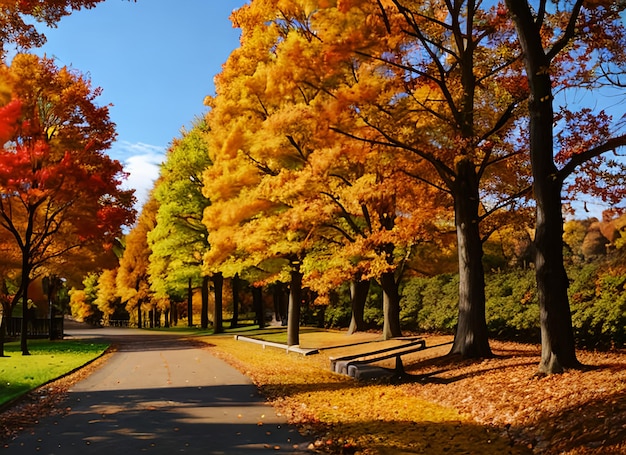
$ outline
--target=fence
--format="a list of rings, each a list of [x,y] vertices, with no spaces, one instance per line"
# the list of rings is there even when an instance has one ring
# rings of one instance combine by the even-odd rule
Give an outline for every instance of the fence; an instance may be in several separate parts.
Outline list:
[[[63,337],[64,323],[63,317],[52,318],[52,328],[51,325],[51,321],[49,318],[43,319],[32,319],[28,321],[28,325],[27,332],[28,338],[46,338],[59,339]],[[21,336],[22,322],[22,318],[14,317],[7,321],[6,335],[10,338],[16,338]]]

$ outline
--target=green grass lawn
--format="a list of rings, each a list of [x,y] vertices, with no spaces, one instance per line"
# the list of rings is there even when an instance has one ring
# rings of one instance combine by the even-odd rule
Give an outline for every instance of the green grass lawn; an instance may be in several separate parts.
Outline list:
[[[76,340],[51,341],[45,340],[30,340],[28,344],[31,356],[22,356],[19,342],[12,342],[5,345],[5,357],[0,357],[0,406],[27,392],[75,370],[98,357],[108,348],[108,344]]]

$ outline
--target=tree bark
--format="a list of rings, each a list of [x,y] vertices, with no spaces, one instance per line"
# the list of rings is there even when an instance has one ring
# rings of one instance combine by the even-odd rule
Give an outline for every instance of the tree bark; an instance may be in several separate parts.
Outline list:
[[[289,297],[288,320],[288,338],[287,342],[288,346],[295,346],[299,345],[299,334],[300,314],[300,310],[302,299],[302,282],[303,274],[298,270],[291,270],[291,276]]]
[[[358,332],[365,331],[367,327],[364,321],[364,309],[369,291],[370,285],[370,280],[364,280],[356,279],[350,283],[351,307],[351,320],[348,331],[348,335]]]
[[[288,316],[287,314],[288,308],[288,298],[286,286],[282,283],[277,283],[273,285],[273,299],[275,315],[276,320],[281,322],[282,327],[287,325]]]
[[[187,303],[188,323],[188,327],[193,327],[193,297],[192,280],[190,277],[188,281]]]
[[[238,327],[239,309],[239,293],[241,285],[238,275],[236,275],[231,279],[232,293],[232,298],[233,312],[230,327],[234,328]]]
[[[265,324],[263,312],[263,296],[261,287],[252,287],[253,299],[253,304],[255,312],[256,318],[259,328],[263,328]]]
[[[459,302],[458,323],[453,345],[449,354],[460,355],[467,358],[478,358],[491,357],[492,353],[489,344],[486,317],[484,267],[482,262],[483,254],[482,242],[479,229],[479,204],[478,179],[473,163],[468,159],[461,159],[457,165],[457,179],[455,183],[454,199],[455,207],[455,219],[457,234],[459,269]]]
[[[29,317],[28,306],[28,287],[30,283],[29,274],[30,276],[30,268],[29,268],[27,255],[23,255],[25,256],[23,260],[21,285],[22,289],[22,303],[23,301],[20,341],[20,347],[23,355],[26,356],[30,355],[27,344],[28,332],[28,321]]]
[[[142,325],[142,314],[141,301],[139,300],[137,304],[137,324],[139,329],[143,328]]]
[[[530,91],[529,111],[530,115],[530,154],[533,179],[533,187],[536,204],[535,249],[535,265],[540,314],[542,353],[539,369],[540,373],[549,374],[560,373],[566,368],[576,368],[581,366],[576,356],[570,306],[567,291],[569,282],[563,261],[563,228],[561,192],[562,186],[554,160],[554,151],[553,144],[554,136],[553,125],[554,121],[552,83],[549,69],[551,62],[543,47],[540,30],[542,24],[536,24],[531,10],[527,2],[506,0],[506,4],[512,14],[524,56]]]
[[[178,322],[178,302],[176,301],[171,301],[170,304],[171,312],[171,316],[170,318],[172,326],[177,326]]]
[[[214,286],[214,293],[215,301],[213,317],[214,334],[223,333],[223,285],[224,279],[222,273],[215,273],[212,278]]]
[[[208,327],[209,319],[208,315],[209,309],[209,288],[210,278],[207,276],[203,276],[202,280],[201,295],[201,329],[207,329]]]
[[[3,302],[2,306],[3,310],[2,317],[0,321],[0,357],[5,357],[5,351],[4,349],[6,336],[7,318],[7,306]]]
[[[402,336],[400,325],[400,305],[399,284],[395,277],[394,272],[386,272],[381,275],[380,281],[383,292],[383,312],[384,316],[383,331],[383,339],[386,340]]]
[[[153,309],[149,309],[148,312],[148,324],[149,328],[154,328],[155,314],[155,310]]]

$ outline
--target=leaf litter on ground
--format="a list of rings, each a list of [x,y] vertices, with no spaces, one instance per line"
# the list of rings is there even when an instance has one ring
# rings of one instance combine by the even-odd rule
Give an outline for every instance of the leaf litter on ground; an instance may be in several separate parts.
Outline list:
[[[306,357],[276,349],[266,349],[231,339],[210,337],[216,354],[235,366],[250,377],[278,410],[307,435],[315,438],[315,448],[329,453],[394,454],[564,454],[575,455],[626,454],[626,355],[623,351],[603,352],[579,351],[579,358],[587,368],[544,377],[535,374],[540,357],[540,346],[508,342],[492,341],[493,358],[475,361],[450,358],[445,355],[449,348],[442,337],[427,338],[427,345],[440,347],[409,356],[404,360],[405,379],[393,384],[359,382],[330,371],[329,353]]]

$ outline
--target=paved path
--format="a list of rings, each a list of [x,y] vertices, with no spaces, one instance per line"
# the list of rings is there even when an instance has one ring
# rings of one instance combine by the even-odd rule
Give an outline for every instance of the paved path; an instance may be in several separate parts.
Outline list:
[[[95,329],[83,331],[67,331],[74,336],[94,336],[107,338],[119,346],[119,350],[99,369],[72,388],[67,405],[72,408],[68,416],[44,418],[33,429],[23,433],[1,451],[2,455],[52,454],[56,455],[93,454],[121,455],[143,453],[160,454],[247,455],[272,453],[309,454],[308,445],[294,427],[287,425],[259,395],[255,386],[243,375],[189,340],[175,335],[128,329]]]

